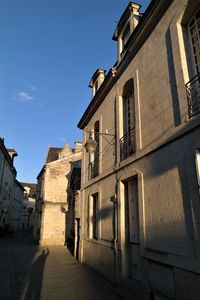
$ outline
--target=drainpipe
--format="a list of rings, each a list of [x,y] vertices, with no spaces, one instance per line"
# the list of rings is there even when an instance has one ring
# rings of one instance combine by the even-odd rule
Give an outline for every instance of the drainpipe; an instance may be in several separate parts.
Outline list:
[[[115,194],[113,199],[114,211],[114,242],[115,260],[115,284],[118,280],[118,176],[117,157],[118,159],[117,150],[117,117],[116,119],[117,114],[116,99],[115,97],[114,108],[114,119],[115,135],[114,148],[115,146],[114,153],[114,163],[113,170],[115,173]]]

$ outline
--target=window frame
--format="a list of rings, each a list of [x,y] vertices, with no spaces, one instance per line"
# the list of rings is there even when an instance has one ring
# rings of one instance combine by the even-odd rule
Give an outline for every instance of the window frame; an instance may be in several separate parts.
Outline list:
[[[97,240],[98,240],[99,236],[99,231],[98,233],[99,229],[98,231],[99,227],[98,225],[99,219],[98,220],[99,204],[99,195],[98,193],[94,193],[93,195],[92,193],[92,239]]]
[[[189,36],[189,40],[190,50],[192,62],[192,67],[195,74],[196,74],[200,73],[200,13],[200,9],[197,9],[197,11],[194,11],[187,25],[187,31]],[[194,50],[196,44],[197,45],[198,45],[199,51],[199,52],[197,52],[199,56],[199,61],[196,61],[196,54]],[[193,26],[195,27],[195,31],[193,36],[191,32],[191,27]],[[196,34],[197,35],[197,39],[196,43],[194,41],[193,43],[193,38]],[[197,14],[199,14],[199,19],[196,18]],[[199,26],[198,28],[197,21],[199,21]],[[193,22],[195,23],[192,26],[191,24]]]

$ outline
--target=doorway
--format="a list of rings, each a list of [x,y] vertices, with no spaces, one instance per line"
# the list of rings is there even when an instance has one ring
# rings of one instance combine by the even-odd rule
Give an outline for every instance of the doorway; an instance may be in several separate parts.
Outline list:
[[[135,176],[130,179],[124,182],[125,187],[124,192],[125,190],[125,211],[126,209],[125,216],[126,220],[125,224],[126,238],[126,250],[127,270],[127,276],[137,280],[141,280],[141,274],[140,251],[140,242],[139,225],[139,221],[138,188],[138,176]]]

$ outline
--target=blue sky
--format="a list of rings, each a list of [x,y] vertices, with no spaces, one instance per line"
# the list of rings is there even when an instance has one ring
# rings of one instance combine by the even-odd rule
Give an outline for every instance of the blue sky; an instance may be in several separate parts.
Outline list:
[[[18,173],[18,181],[36,182],[36,178],[44,163],[48,146],[61,147],[67,142],[73,147],[74,141],[82,139],[82,133],[76,126],[91,99],[91,91],[88,85],[92,75],[97,68],[110,69],[116,61],[117,55],[117,43],[112,38],[117,22],[130,1],[124,0],[38,0],[0,0],[0,137],[4,137],[7,148],[15,148],[19,155],[15,159],[15,166]],[[144,0],[139,2],[142,6],[141,12],[145,9],[151,0]]]

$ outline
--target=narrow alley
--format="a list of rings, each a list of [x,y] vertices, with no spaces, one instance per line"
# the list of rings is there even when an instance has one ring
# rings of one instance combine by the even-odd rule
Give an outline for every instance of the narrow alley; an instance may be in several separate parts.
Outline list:
[[[15,236],[3,237],[0,240],[0,290],[0,299],[5,300],[41,300],[39,299],[54,300],[85,300],[116,299],[112,292],[112,284],[92,270],[84,265],[82,265],[67,251],[65,247],[60,246],[56,247],[40,247],[33,242],[29,233],[21,233]]]

